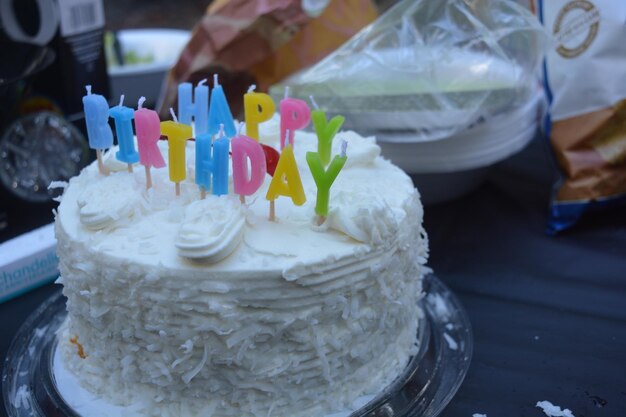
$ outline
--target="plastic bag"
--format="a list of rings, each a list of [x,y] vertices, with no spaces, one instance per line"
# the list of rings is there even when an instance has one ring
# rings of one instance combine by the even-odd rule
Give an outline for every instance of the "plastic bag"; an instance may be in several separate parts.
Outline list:
[[[546,62],[546,84],[551,102],[548,129],[551,144],[562,175],[556,187],[551,204],[548,232],[554,234],[575,224],[586,211],[626,203],[626,2],[610,0],[550,0],[539,2],[539,10],[545,25],[553,34],[554,42],[547,55]]]
[[[346,116],[346,127],[368,134],[390,131],[403,133],[400,137],[407,141],[426,141],[448,137],[496,114],[510,109],[526,101],[536,85],[536,76],[543,55],[545,36],[543,28],[529,10],[514,2],[501,0],[403,0],[333,53],[312,67],[271,88],[269,92],[277,98],[282,97],[285,86],[289,86],[291,95],[300,98],[314,97],[316,102],[330,113],[340,113]]]
[[[251,84],[255,84],[258,91],[265,91],[273,84],[293,73],[316,62],[336,49],[378,16],[378,11],[371,0],[219,0],[212,3],[193,31],[192,37],[175,65],[169,73],[158,106],[161,117],[169,117],[169,108],[176,102],[178,84],[185,81],[197,82],[205,78],[211,79],[214,73],[219,74],[220,82],[223,86],[234,116],[241,116],[243,95]]]

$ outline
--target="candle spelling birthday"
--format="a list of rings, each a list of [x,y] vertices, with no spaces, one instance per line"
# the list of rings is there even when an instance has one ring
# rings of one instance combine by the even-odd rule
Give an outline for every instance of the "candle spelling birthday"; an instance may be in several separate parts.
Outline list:
[[[115,129],[119,147],[119,149],[116,153],[116,159],[127,164],[129,172],[133,172],[133,164],[139,162],[139,155],[136,149],[133,134],[132,120],[134,119],[134,112],[132,108],[123,106],[124,99],[124,95],[121,95],[119,105],[112,107],[109,111],[109,116],[114,119]]]
[[[152,188],[151,167],[158,168],[164,167],[165,163],[157,144],[160,138],[160,120],[156,111],[142,107],[146,99],[142,96],[138,102],[138,108],[134,113],[135,125],[138,147],[140,163],[145,167],[146,179],[146,189]]]
[[[259,93],[255,92],[256,86],[252,85],[244,96],[244,108],[246,127],[246,134],[250,137],[259,142],[259,133],[258,128],[259,124],[272,118],[275,111],[275,105],[271,97],[264,93]]]
[[[196,138],[196,183],[201,189],[201,198],[206,197],[206,192],[210,189],[214,195],[223,195],[228,194],[228,170],[230,141],[225,135],[223,127],[221,127],[216,140],[211,143],[212,139],[211,135],[207,133],[200,135]]]
[[[192,119],[195,124],[195,128],[196,134],[206,133],[208,129],[209,95],[209,87],[205,84],[207,79],[200,81],[193,91],[193,99],[192,96],[192,83],[181,83],[178,88],[178,118],[183,125],[191,125]]]
[[[245,203],[245,197],[254,194],[261,186],[265,178],[266,170],[266,156],[260,144],[250,137],[239,134],[231,140],[234,192],[239,195],[242,203]]]
[[[169,121],[160,122],[160,130],[163,135],[167,136],[168,142],[168,153],[169,173],[170,181],[174,182],[176,195],[180,196],[180,183],[186,179],[186,141],[192,138],[192,126],[179,122],[172,108],[170,110],[173,120]]]
[[[113,146],[113,133],[108,123],[109,115],[109,107],[107,101],[102,95],[92,94],[91,85],[86,86],[87,95],[83,96],[83,103],[89,143],[90,148],[96,150],[99,172],[104,175],[108,175],[108,171],[103,162],[102,151]]]

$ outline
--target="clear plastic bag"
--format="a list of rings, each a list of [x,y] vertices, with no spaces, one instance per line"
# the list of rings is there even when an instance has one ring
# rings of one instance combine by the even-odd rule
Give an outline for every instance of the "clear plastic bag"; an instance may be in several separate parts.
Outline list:
[[[270,93],[281,99],[286,85],[290,87],[290,95],[301,98],[313,96],[320,107],[331,113],[346,115],[345,127],[367,134],[393,132],[399,140],[409,142],[434,140],[448,137],[494,115],[511,109],[526,102],[536,87],[536,75],[545,50],[546,37],[541,24],[527,9],[512,1],[500,0],[402,0],[336,51],[315,65],[272,87]]]

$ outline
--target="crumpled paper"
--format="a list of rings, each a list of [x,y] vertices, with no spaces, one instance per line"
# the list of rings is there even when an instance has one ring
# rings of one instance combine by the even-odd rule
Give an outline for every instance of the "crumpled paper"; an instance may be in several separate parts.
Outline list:
[[[377,17],[378,12],[371,0],[217,0],[207,8],[207,12],[193,30],[192,38],[183,50],[178,61],[169,73],[157,107],[163,117],[167,117],[169,108],[176,102],[178,84],[186,81],[197,82],[216,73],[226,92],[233,115],[240,115],[243,105],[243,95],[251,84],[255,84],[258,91],[266,91],[270,86],[298,70],[310,66],[337,48],[366,25]]]

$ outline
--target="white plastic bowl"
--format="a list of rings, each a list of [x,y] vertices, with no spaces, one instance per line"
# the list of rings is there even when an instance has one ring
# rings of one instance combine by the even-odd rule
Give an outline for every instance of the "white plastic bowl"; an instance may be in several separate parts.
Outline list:
[[[452,200],[467,194],[475,189],[482,183],[489,171],[489,167],[509,157],[523,149],[536,135],[545,105],[543,92],[539,91],[525,105],[451,137],[435,141],[423,142],[411,142],[410,136],[391,136],[383,134],[376,136],[383,155],[410,174],[422,197],[425,204],[434,204]]]
[[[175,63],[191,36],[191,32],[182,30],[166,29],[138,29],[134,30],[122,30],[117,33],[123,54],[133,50],[138,56],[151,55],[154,59],[149,63],[142,63],[120,66],[116,66],[108,68],[111,90],[111,101],[114,102],[121,94],[125,95],[126,103],[136,103],[141,96],[145,96],[150,104],[156,102],[168,71]]]

